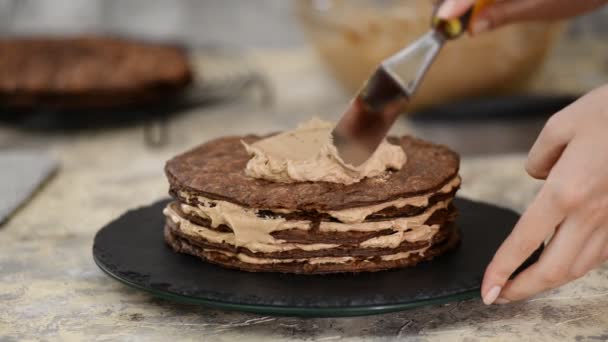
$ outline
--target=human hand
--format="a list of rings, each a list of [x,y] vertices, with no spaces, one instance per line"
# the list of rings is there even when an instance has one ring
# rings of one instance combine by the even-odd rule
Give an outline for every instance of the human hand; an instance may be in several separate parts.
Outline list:
[[[480,13],[475,16],[474,20],[471,24],[471,33],[478,34],[513,22],[543,20],[551,20],[562,19],[576,16],[593,10],[607,3],[608,0],[585,0],[581,1],[571,0],[502,0],[494,3],[484,8]],[[445,0],[441,5],[437,13],[438,17],[445,19],[452,19],[465,13],[469,8],[475,4],[476,0]]]
[[[526,169],[532,177],[546,180],[533,202],[524,213],[511,233],[498,250],[485,272],[482,288],[483,301],[487,304],[495,303],[500,304],[524,299],[549,289],[557,287],[582,276],[608,259],[608,85],[592,91],[550,118],[529,153]],[[555,232],[538,261],[511,280],[509,276],[554,232]]]

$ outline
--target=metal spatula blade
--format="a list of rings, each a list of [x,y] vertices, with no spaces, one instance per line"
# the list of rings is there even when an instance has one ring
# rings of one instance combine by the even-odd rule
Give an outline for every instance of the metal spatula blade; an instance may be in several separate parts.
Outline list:
[[[362,164],[371,156],[382,141],[400,114],[404,112],[407,105],[442,46],[445,39],[442,35],[433,30],[409,46],[384,61],[372,75],[351,103],[332,132],[333,141],[341,158],[347,163],[356,166]]]
[[[332,132],[332,138],[341,159],[348,164],[358,166],[368,160],[385,137],[399,115],[405,111],[410,99],[414,95],[425,75],[437,56],[446,41],[459,37],[467,28],[473,14],[480,11],[481,7],[489,5],[493,0],[480,0],[476,5],[459,18],[451,20],[443,20],[436,17],[432,17],[432,28],[429,32],[413,43],[382,62],[351,103]]]

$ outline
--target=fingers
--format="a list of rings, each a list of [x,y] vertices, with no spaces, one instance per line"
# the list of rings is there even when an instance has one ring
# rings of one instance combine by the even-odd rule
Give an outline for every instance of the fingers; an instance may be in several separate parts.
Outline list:
[[[596,230],[588,239],[582,251],[570,269],[570,272],[573,278],[579,278],[585,275],[589,271],[605,260],[604,251],[608,246],[608,227],[604,227]]]
[[[608,142],[604,128],[608,123],[608,116],[605,107],[608,88],[599,88],[557,114],[548,123],[530,153],[528,169],[532,175],[547,179],[533,203],[523,215],[512,232],[499,249],[486,271],[481,292],[485,303],[519,300],[560,285],[583,275],[590,269],[608,258],[608,229],[597,230],[597,227],[608,227],[608,179],[606,172],[608,161]],[[550,233],[558,225],[557,232],[537,262],[512,280],[507,280],[512,273]]]
[[[511,233],[498,250],[493,259],[487,268],[484,277],[482,287],[482,296],[485,304],[491,304],[497,297],[513,272],[535,251],[563,220],[565,215],[559,208],[560,207],[553,204],[553,197],[547,187],[543,187],[533,202],[522,216]]]
[[[589,0],[583,1],[561,0],[506,0],[504,1],[497,1],[478,14],[471,26],[471,33],[477,34],[514,22],[537,20],[553,20],[567,18],[588,12],[597,8],[607,3],[607,0]],[[438,12],[439,17],[445,19],[452,19],[465,13],[475,2],[474,0],[446,0],[441,6]]]
[[[608,92],[608,88],[600,87],[590,92],[576,101],[552,116],[547,122],[529,153],[526,168],[527,172],[533,177],[539,179],[546,179],[557,160],[559,159],[565,148],[574,137],[575,133],[583,121],[584,117],[596,112],[601,113],[605,105],[605,99]]]
[[[554,287],[560,286],[574,279],[576,275],[573,275],[571,270],[574,263],[588,239],[590,235],[583,231],[586,223],[575,216],[570,216],[563,222],[555,235],[542,254],[539,260],[505,285],[499,297],[499,302],[515,301],[524,299],[532,296]]]
[[[554,165],[560,157],[566,146],[573,136],[573,132],[568,116],[562,113],[558,113],[551,117],[542,130],[532,147],[528,155],[526,166],[527,172],[533,177],[539,179],[546,179]]]
[[[547,5],[547,0],[510,0],[508,1],[498,1],[482,10],[476,17],[473,23],[471,23],[471,33],[477,34],[499,27],[514,21],[523,20],[538,15],[539,9]],[[437,13],[438,17],[444,19],[452,19],[462,15],[477,2],[474,0],[445,0],[441,5]]]
[[[605,212],[608,201],[602,196],[605,192],[588,178],[587,174],[606,175],[598,166],[595,158],[581,160],[581,152],[598,142],[589,142],[587,138],[581,139],[574,138],[568,145],[555,165],[551,173],[533,204],[523,215],[513,232],[501,247],[488,269],[484,281],[484,289],[502,286],[496,302],[501,303],[523,299],[563,284],[583,275],[597,263],[598,255],[601,260],[602,244],[594,240],[606,241],[604,233],[596,232],[596,227],[604,226],[608,217]],[[517,253],[517,244],[526,245],[525,237],[536,242],[541,235],[548,236],[548,225],[554,227],[559,224],[559,229],[537,262],[507,283],[506,278],[523,260]],[[544,218],[538,208],[551,208]],[[544,223],[533,218],[538,216],[549,221]],[[508,258],[513,258],[513,264],[509,265]],[[587,247],[593,250],[583,252]],[[581,167],[588,173],[582,173]],[[496,292],[487,292],[493,296]],[[490,302],[491,297],[485,301]]]
[[[547,0],[510,0],[508,1],[498,1],[485,9],[477,16],[475,21],[472,25],[472,33],[477,34],[508,24],[512,22],[524,20],[531,16],[537,15],[538,10]]]
[[[442,19],[451,19],[456,18],[462,15],[470,8],[475,4],[475,0],[445,0],[438,9],[437,16]]]
[[[472,33],[477,34],[515,22],[541,20],[554,20],[568,18],[591,11],[601,6],[607,2],[606,0],[592,0],[582,1],[560,0],[509,0],[507,1],[497,1],[478,15],[472,26]]]

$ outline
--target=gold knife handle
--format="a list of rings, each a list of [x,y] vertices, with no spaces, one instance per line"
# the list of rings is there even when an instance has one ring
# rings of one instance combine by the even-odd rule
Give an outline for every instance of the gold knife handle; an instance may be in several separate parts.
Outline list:
[[[470,26],[474,19],[483,9],[492,4],[495,0],[477,0],[475,4],[470,8],[460,17],[449,20],[442,19],[436,16],[436,10],[433,14],[432,19],[432,27],[443,34],[448,39],[455,39],[462,35]]]

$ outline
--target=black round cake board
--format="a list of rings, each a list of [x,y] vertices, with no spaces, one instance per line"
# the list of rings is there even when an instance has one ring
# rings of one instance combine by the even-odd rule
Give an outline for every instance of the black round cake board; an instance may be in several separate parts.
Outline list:
[[[101,229],[96,235],[93,248],[93,256],[98,266],[110,276],[126,284],[163,298],[193,304],[199,304],[225,309],[280,315],[317,316],[350,316],[382,313],[478,297],[482,276],[487,265],[501,243],[507,236],[519,217],[514,211],[456,197],[455,204],[459,211],[457,224],[462,234],[462,242],[456,250],[431,261],[422,263],[414,267],[388,271],[355,274],[301,275],[270,273],[253,273],[222,268],[202,261],[196,257],[175,253],[164,241],[163,234],[164,218],[162,211],[169,200],[160,201],[149,206],[130,211]],[[539,249],[522,267],[534,262],[540,253]]]

